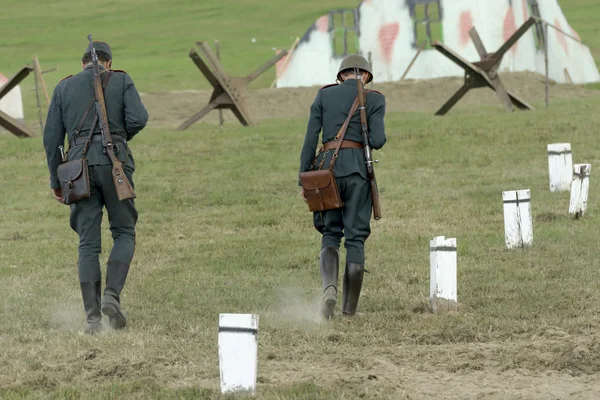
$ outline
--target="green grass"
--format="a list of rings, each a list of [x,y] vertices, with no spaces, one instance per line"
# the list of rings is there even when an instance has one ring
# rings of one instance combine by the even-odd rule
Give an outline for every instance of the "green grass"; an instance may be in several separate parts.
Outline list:
[[[130,71],[140,91],[195,89],[209,88],[208,84],[187,57],[190,48],[198,41],[220,42],[223,63],[227,71],[236,76],[245,76],[274,55],[273,48],[289,49],[296,37],[301,36],[316,19],[333,9],[356,7],[356,2],[345,0],[329,0],[305,2],[282,0],[239,1],[235,0],[181,0],[169,1],[131,0],[125,1],[101,0],[91,3],[68,0],[0,0],[0,7],[5,10],[0,17],[0,69],[6,75],[11,75],[24,65],[30,63],[34,54],[38,55],[43,68],[59,67],[59,71],[45,75],[50,91],[61,78],[79,71],[79,60],[87,45],[87,34],[92,33],[96,39],[110,42],[114,53],[114,67]],[[600,63],[600,28],[596,18],[600,13],[600,4],[593,0],[571,0],[560,2],[570,23],[580,34],[584,42],[591,47],[596,60]],[[252,87],[268,87],[276,75],[273,69],[252,83]],[[33,81],[29,78],[24,85],[25,90],[33,87]],[[250,41],[256,37],[256,44]]]
[[[384,219],[373,224],[373,233],[367,244],[367,279],[360,307],[364,315],[352,321],[339,320],[321,325],[315,314],[320,285],[318,267],[319,238],[304,205],[296,196],[297,157],[303,138],[304,120],[269,121],[248,129],[229,124],[225,135],[215,126],[199,124],[182,133],[148,128],[132,144],[138,167],[135,177],[140,217],[136,255],[123,300],[132,327],[125,333],[88,337],[75,333],[83,321],[76,275],[77,239],[68,226],[68,210],[50,198],[41,139],[21,140],[1,135],[0,156],[3,220],[0,230],[1,322],[0,395],[10,399],[49,393],[56,398],[112,398],[109,390],[122,390],[125,398],[183,398],[201,393],[214,397],[219,378],[215,331],[219,312],[260,313],[260,393],[268,398],[334,398],[360,396],[399,397],[397,385],[377,360],[426,373],[431,367],[454,372],[473,362],[468,353],[439,358],[441,365],[420,366],[414,351],[437,354],[436,346],[426,350],[421,345],[465,345],[501,342],[524,343],[507,355],[490,356],[494,360],[517,357],[533,340],[554,355],[545,338],[552,331],[569,335],[559,345],[570,346],[580,340],[596,340],[600,307],[595,260],[599,246],[597,194],[600,186],[592,177],[588,215],[578,222],[567,217],[568,193],[554,194],[548,192],[546,143],[571,141],[576,162],[598,163],[599,146],[592,133],[600,122],[600,116],[592,111],[600,105],[600,98],[554,102],[552,109],[508,115],[498,107],[482,108],[478,113],[459,111],[439,119],[427,113],[395,114],[387,118],[389,143],[377,155]],[[429,240],[438,234],[457,238],[459,251],[459,314],[434,316],[427,312]],[[531,188],[534,219],[534,247],[528,251],[509,251],[504,248],[501,191]],[[324,378],[331,362],[355,378],[347,385],[343,378]],[[576,371],[599,372],[600,368],[591,355],[578,360]],[[380,384],[363,386],[355,381],[357,375],[378,375]],[[551,361],[550,370],[565,371],[564,361]],[[103,239],[104,255],[111,244],[107,230]],[[412,348],[414,353],[397,358],[396,351]]]
[[[579,34],[584,44],[589,47],[597,65],[600,65],[600,24],[598,24],[598,19],[600,15],[600,3],[594,0],[576,0],[558,1],[561,6],[568,22]]]
[[[600,247],[598,202],[599,180],[595,179],[600,149],[595,133],[600,121],[598,96],[568,100],[552,99],[551,108],[506,114],[500,106],[460,108],[441,119],[426,113],[396,113],[387,117],[388,145],[376,155],[384,218],[373,224],[366,251],[368,271],[358,319],[321,323],[316,316],[320,285],[318,266],[319,239],[296,185],[298,161],[306,120],[268,120],[248,129],[229,122],[223,130],[211,124],[196,124],[183,133],[150,126],[131,142],[138,169],[134,175],[140,215],[136,255],[122,300],[131,326],[125,332],[89,337],[79,333],[84,318],[77,280],[77,236],[69,228],[68,209],[51,200],[41,139],[19,140],[6,133],[0,134],[0,294],[0,399],[157,399],[220,398],[217,342],[219,312],[259,313],[259,396],[266,399],[327,398],[437,398],[444,392],[451,398],[554,398],[599,397],[600,351],[597,251]],[[199,88],[207,86],[185,54],[196,39],[220,39],[226,69],[243,76],[272,55],[272,46],[286,48],[318,17],[333,8],[348,7],[347,1],[295,2],[261,1],[261,8],[251,1],[141,2],[2,2],[13,12],[0,15],[2,71],[15,70],[37,53],[46,69],[58,64],[61,76],[76,72],[88,31],[114,45],[116,67],[130,69],[141,91]],[[572,142],[575,162],[593,163],[588,214],[579,221],[567,217],[569,194],[548,191],[546,144],[555,142]],[[429,240],[438,235],[458,238],[460,313],[444,315],[428,313]],[[534,220],[534,247],[524,251],[505,250],[501,191],[531,188]],[[573,0],[564,8],[571,23],[598,55],[596,13],[578,10],[578,6],[598,7],[590,0]],[[110,247],[110,233],[103,231],[103,262]],[[255,86],[267,86],[274,76],[266,74]],[[34,119],[31,99],[27,102],[27,119]],[[46,76],[51,89],[58,73]]]
[[[94,39],[110,42],[114,56],[114,67],[130,71],[141,91],[172,90],[210,87],[187,56],[196,41],[220,42],[223,66],[234,76],[245,76],[274,56],[273,48],[289,49],[296,37],[301,37],[316,19],[333,9],[347,7],[348,0],[330,0],[307,2],[272,0],[249,1],[227,0],[180,0],[168,1],[132,0],[124,1],[104,0],[88,3],[69,0],[46,1],[34,0],[10,1],[2,0],[0,7],[11,10],[0,15],[0,30],[2,37],[0,48],[2,72],[8,75],[30,61],[35,53],[39,56],[43,68],[59,67],[61,71],[45,76],[50,86],[65,76],[80,71],[79,60],[87,47],[87,34],[92,32]],[[268,87],[276,75],[273,69],[252,83],[256,87]]]

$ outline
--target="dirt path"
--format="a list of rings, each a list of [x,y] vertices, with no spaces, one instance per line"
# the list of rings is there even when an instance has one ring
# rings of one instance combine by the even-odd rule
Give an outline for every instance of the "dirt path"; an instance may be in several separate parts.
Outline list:
[[[313,382],[324,388],[346,387],[351,393],[361,393],[368,397],[427,399],[600,399],[598,340],[594,337],[575,337],[558,335],[554,338],[538,338],[528,341],[426,345],[413,345],[370,349],[364,354],[358,349],[353,357],[312,356],[306,360],[267,359],[261,366],[261,375],[268,376],[267,384],[282,384],[296,381]]]
[[[441,78],[436,80],[406,81],[376,85],[372,88],[386,94],[388,112],[415,111],[435,112],[462,84],[463,78]],[[246,98],[249,110],[257,120],[307,117],[310,105],[314,99],[317,88],[312,88],[270,89],[249,90]],[[150,113],[150,123],[155,126],[176,127],[190,116],[198,111],[208,102],[212,91],[200,90],[191,90],[187,91],[143,93],[142,98]],[[527,102],[543,102],[545,93],[542,75],[530,73],[515,73],[502,75],[506,87]],[[490,89],[478,89],[467,94],[457,107],[464,108],[475,105],[484,104],[494,105],[501,109],[499,101]],[[586,97],[600,95],[598,91],[588,90],[576,85],[551,85],[551,99]],[[218,123],[218,113],[214,110],[201,121],[207,123]],[[230,111],[224,111],[225,121],[231,121],[236,119]]]

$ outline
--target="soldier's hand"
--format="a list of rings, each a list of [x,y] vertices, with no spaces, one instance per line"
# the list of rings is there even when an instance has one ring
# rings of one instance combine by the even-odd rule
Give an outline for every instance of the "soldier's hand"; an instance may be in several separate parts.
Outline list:
[[[64,198],[61,189],[50,189],[52,190],[52,194],[53,196],[59,203],[64,204]]]
[[[307,198],[306,200],[304,188],[303,187],[299,193],[300,197],[302,198],[305,203],[307,203]]]

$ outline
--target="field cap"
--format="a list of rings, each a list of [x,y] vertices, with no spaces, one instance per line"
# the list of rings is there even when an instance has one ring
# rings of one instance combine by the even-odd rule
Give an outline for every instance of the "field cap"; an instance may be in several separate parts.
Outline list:
[[[105,42],[98,41],[94,41],[93,44],[94,49],[98,52],[103,52],[107,54],[110,58],[112,61],[112,53],[109,45]],[[88,46],[85,53],[91,53],[91,49],[89,44]]]

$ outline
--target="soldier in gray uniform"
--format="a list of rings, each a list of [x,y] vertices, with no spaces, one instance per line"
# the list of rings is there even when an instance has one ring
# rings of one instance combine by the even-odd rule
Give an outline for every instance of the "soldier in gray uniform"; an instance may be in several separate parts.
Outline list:
[[[350,122],[334,168],[334,172],[343,204],[342,208],[313,213],[314,226],[323,235],[320,256],[320,266],[323,284],[323,293],[321,311],[324,317],[328,319],[333,316],[338,292],[339,247],[343,237],[346,250],[346,264],[343,282],[343,299],[342,310],[344,315],[355,315],[362,286],[365,260],[364,244],[370,233],[370,222],[372,210],[371,192],[366,168],[360,119],[360,114],[357,110]],[[328,166],[336,146],[333,140],[346,119],[358,92],[357,82],[354,67],[359,68],[361,79],[366,84],[372,80],[372,73],[368,61],[359,55],[350,55],[342,61],[337,78],[340,83],[326,86],[319,90],[310,110],[310,116],[300,160],[300,173],[311,170],[321,131],[325,151],[318,156],[316,166],[325,157],[324,169]],[[377,91],[369,90],[366,95],[366,112],[369,130],[369,141],[373,149],[381,149],[386,141],[384,125],[385,107],[385,97]]]
[[[91,129],[95,130],[87,154],[90,184],[90,197],[70,205],[70,225],[79,237],[79,250],[78,271],[84,307],[87,317],[86,333],[96,333],[102,329],[102,313],[108,316],[112,329],[123,329],[127,323],[120,307],[120,298],[134,253],[135,243],[135,228],[138,216],[133,200],[118,201],[112,177],[112,166],[103,146],[99,125],[95,118],[93,79],[91,59],[91,49],[89,45],[82,59],[83,71],[62,80],[55,88],[49,109],[43,139],[50,175],[50,184],[54,198],[59,202],[64,203],[57,172],[62,156],[58,146],[63,146],[66,133],[69,142],[68,161],[81,159],[85,142]],[[110,131],[113,137],[115,154],[122,163],[127,176],[133,187],[134,158],[127,142],[146,126],[148,114],[130,76],[122,70],[110,70],[112,63],[112,54],[109,44],[95,41],[93,45],[98,56]],[[99,261],[101,250],[101,225],[104,207],[107,212],[114,245],[108,259],[104,295],[101,303],[101,271]]]

